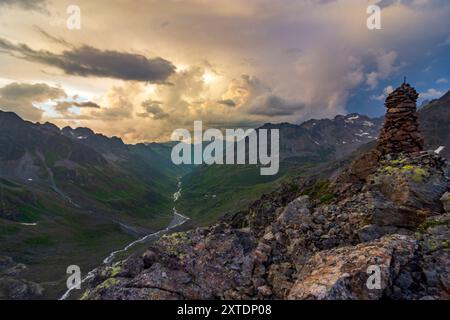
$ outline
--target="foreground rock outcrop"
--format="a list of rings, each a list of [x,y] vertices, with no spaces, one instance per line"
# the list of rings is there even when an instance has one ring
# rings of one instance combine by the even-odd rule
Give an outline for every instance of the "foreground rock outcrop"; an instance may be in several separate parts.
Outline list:
[[[389,109],[411,109],[400,122],[401,129],[409,132],[404,144],[389,134],[398,127],[383,131],[382,140],[377,149],[362,157],[333,181],[300,182],[295,180],[274,193],[263,197],[246,211],[235,214],[212,226],[164,236],[150,247],[143,256],[135,256],[99,270],[92,279],[83,299],[450,299],[450,213],[448,192],[450,188],[448,161],[431,152],[421,151],[422,143],[416,124],[412,104],[417,97],[412,88],[404,84],[387,101]],[[364,168],[361,159],[370,159],[371,168],[358,177]],[[385,128],[391,127],[388,114]],[[406,100],[398,96],[398,92],[407,96]],[[389,105],[395,102],[398,106]]]
[[[417,244],[414,238],[403,235],[391,235],[369,243],[364,243],[353,246],[347,246],[319,252],[306,262],[299,273],[296,281],[289,293],[288,299],[381,299],[387,288],[392,287],[392,279],[396,279],[401,269],[413,259]],[[367,287],[368,271],[372,265],[380,268],[380,283],[379,288]]]

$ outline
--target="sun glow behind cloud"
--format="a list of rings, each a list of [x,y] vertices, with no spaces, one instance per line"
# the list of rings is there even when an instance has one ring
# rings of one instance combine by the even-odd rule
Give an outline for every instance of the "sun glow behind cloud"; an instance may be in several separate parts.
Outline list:
[[[203,74],[202,78],[204,83],[208,85],[212,84],[217,78],[213,73],[207,72]]]
[[[227,0],[210,1],[190,0],[177,1],[149,0],[134,4],[117,1],[105,5],[85,0],[79,0],[83,20],[81,30],[69,31],[58,21],[65,17],[65,2],[47,3],[47,13],[15,7],[1,7],[2,31],[0,35],[0,88],[12,83],[44,83],[50,86],[59,86],[67,93],[62,104],[57,100],[45,102],[45,113],[20,107],[11,101],[0,97],[5,102],[11,103],[7,108],[23,116],[32,115],[34,120],[55,122],[60,126],[78,124],[111,135],[118,135],[128,142],[167,140],[174,128],[190,127],[195,119],[208,124],[226,126],[256,126],[266,122],[299,122],[312,118],[332,117],[339,113],[373,111],[374,116],[383,112],[382,101],[370,97],[382,97],[384,88],[397,85],[405,74],[417,83],[420,91],[429,95],[447,91],[448,84],[440,79],[448,79],[450,47],[445,44],[450,35],[450,3],[430,6],[427,1],[383,1],[383,29],[378,32],[368,31],[365,25],[367,3],[359,0],[313,1],[249,1]],[[73,101],[94,103],[99,107],[66,107]]]

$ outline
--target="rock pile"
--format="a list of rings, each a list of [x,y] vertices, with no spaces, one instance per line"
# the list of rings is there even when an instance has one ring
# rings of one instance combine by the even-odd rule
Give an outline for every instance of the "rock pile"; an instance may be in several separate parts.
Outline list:
[[[388,110],[385,119],[385,123],[380,135],[377,148],[382,155],[401,152],[408,153],[412,153],[422,151],[424,146],[424,142],[419,131],[418,117],[416,111],[416,102],[419,95],[413,87],[404,82],[400,87],[393,91],[386,99],[385,105]]]
[[[351,166],[342,172],[336,180],[342,191],[354,192],[357,190],[348,190],[349,187],[356,189],[360,188],[362,183],[366,183],[369,176],[375,172],[381,159],[385,156],[397,154],[410,154],[422,152],[424,148],[424,141],[419,130],[418,116],[416,110],[416,103],[418,96],[416,90],[407,83],[404,83],[392,92],[386,99],[385,104],[387,111],[384,124],[379,136],[376,148],[364,154],[353,162]]]

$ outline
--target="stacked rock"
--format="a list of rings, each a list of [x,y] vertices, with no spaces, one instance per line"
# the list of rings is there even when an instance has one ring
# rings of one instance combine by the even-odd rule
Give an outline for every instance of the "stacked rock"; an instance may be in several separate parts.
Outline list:
[[[385,104],[387,111],[385,118],[385,122],[378,141],[377,149],[382,155],[394,153],[411,153],[423,151],[424,146],[424,142],[419,130],[418,117],[416,111],[416,102],[419,95],[413,87],[404,82],[400,87],[394,90],[387,98]]]

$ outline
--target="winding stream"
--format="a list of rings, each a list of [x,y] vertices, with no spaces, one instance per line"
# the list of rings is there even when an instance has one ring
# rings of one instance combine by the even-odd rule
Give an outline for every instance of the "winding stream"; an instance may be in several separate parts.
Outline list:
[[[113,261],[117,254],[128,251],[131,248],[137,244],[145,243],[151,240],[157,240],[163,235],[171,230],[176,228],[182,225],[189,220],[189,218],[177,212],[176,208],[174,206],[173,211],[173,217],[171,221],[167,227],[154,233],[149,234],[130,243],[123,248],[112,252],[105,258],[100,266],[92,270],[82,279],[81,284],[94,277],[97,270],[101,267],[109,264]],[[173,199],[174,203],[178,200],[181,195],[181,182],[178,182],[178,189],[173,195]],[[75,289],[74,287],[69,289],[63,294],[59,300],[65,300],[69,297],[71,293]]]

